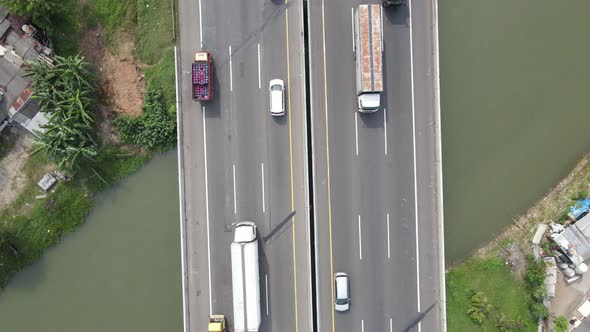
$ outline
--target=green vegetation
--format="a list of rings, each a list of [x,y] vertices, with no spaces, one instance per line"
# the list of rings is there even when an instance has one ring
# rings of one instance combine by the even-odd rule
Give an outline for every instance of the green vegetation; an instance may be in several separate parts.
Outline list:
[[[136,118],[123,115],[118,117],[114,122],[121,135],[124,142],[138,145],[151,151],[164,151],[169,149],[176,145],[176,120],[173,114],[168,113],[162,100],[162,91],[149,86],[146,94],[142,108],[142,115]]]
[[[59,0],[29,0],[25,1],[21,0],[0,0],[0,4],[10,12],[21,16],[30,17],[35,24],[45,29],[52,30],[58,21],[63,17],[62,13],[70,9],[70,5],[69,1]]]
[[[543,260],[535,260],[533,255],[528,255],[527,257],[525,281],[527,289],[530,295],[531,300],[530,303],[530,309],[531,313],[535,319],[545,319],[548,315],[547,309],[542,303],[546,294],[545,290],[544,281],[546,276],[545,271],[545,264]]]
[[[569,324],[566,318],[562,316],[558,316],[554,321],[554,326],[553,326],[556,332],[565,332],[568,330]]]
[[[168,109],[174,106],[175,98],[174,65],[174,42],[172,32],[172,15],[171,0],[89,0],[83,10],[87,20],[91,25],[100,24],[104,27],[108,40],[112,42],[116,38],[116,34],[119,29],[123,29],[135,37],[136,55],[141,62],[145,64],[144,70],[147,86],[162,90],[163,97]]]
[[[42,111],[48,114],[49,122],[42,127],[46,130],[36,142],[37,146],[33,153],[41,152],[49,159],[57,164],[58,170],[66,170],[71,171],[77,168],[80,159],[89,159],[96,155],[96,145],[93,139],[94,119],[90,107],[94,100],[92,80],[94,75],[91,65],[78,55],[78,56],[64,58],[56,55],[52,69],[42,62],[32,62],[26,76],[31,77],[34,94],[32,98],[37,100]]]
[[[172,147],[175,141],[174,100],[174,66],[172,33],[163,33],[172,29],[170,1],[150,0],[34,0],[30,1],[12,0],[0,0],[0,2],[12,2],[16,5],[51,3],[59,3],[61,7],[55,16],[36,17],[36,24],[43,26],[42,20],[49,19],[47,27],[54,40],[56,52],[66,57],[57,58],[56,66],[50,69],[40,64],[33,65],[31,71],[35,93],[41,105],[50,115],[49,131],[42,140],[38,153],[29,157],[24,168],[28,182],[23,193],[6,209],[0,211],[0,288],[5,286],[10,277],[19,270],[34,261],[49,247],[59,242],[61,238],[81,225],[94,204],[94,194],[110,187],[137,170],[151,157],[151,153],[131,146],[100,146],[94,143],[94,118],[90,110],[93,103],[92,69],[78,54],[78,41],[84,29],[101,24],[104,28],[109,42],[115,42],[118,29],[122,29],[136,38],[136,55],[145,65],[145,74],[148,90],[142,115],[137,119],[120,120],[135,128],[124,133],[124,140],[133,142],[151,151],[160,151]],[[44,197],[36,198],[42,193],[35,183],[50,169],[53,162],[60,168],[68,170],[69,179],[59,182],[53,190]]]
[[[448,331],[452,332],[473,331],[536,331],[536,322],[529,311],[530,297],[525,284],[514,277],[502,259],[494,257],[486,259],[472,258],[448,272],[446,276],[447,308]]]
[[[71,179],[59,183],[53,192],[47,193],[47,197],[43,199],[34,199],[41,193],[34,182],[39,179],[47,168],[49,161],[39,154],[31,157],[27,162],[25,169],[29,183],[25,192],[7,209],[0,212],[0,287],[4,287],[6,283],[13,274],[39,257],[44,250],[60,241],[63,236],[74,230],[82,223],[94,204],[93,194],[114,184],[135,171],[149,159],[149,155],[141,154],[121,147],[107,146],[99,150],[97,156],[92,162],[86,161],[81,163],[78,171]]]

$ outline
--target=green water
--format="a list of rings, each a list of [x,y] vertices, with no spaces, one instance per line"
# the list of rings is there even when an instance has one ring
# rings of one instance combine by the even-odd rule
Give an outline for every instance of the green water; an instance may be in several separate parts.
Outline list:
[[[590,30],[590,1],[584,0],[552,1],[546,0],[445,0],[439,2],[440,65],[441,69],[446,254],[448,261],[453,262],[464,257],[490,239],[530,206],[570,171],[578,159],[590,149],[590,61],[590,45],[588,37]]]
[[[51,249],[36,263],[15,276],[6,289],[0,296],[0,331],[7,332],[149,332],[182,331],[179,241],[179,228],[176,153],[172,152],[155,158],[136,174],[112,190],[99,195],[97,204],[85,224],[76,232],[66,237],[62,243]]]

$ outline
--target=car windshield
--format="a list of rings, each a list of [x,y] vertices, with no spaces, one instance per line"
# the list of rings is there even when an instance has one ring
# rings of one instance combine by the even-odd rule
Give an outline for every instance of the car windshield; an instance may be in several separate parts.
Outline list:
[[[346,299],[336,299],[336,304],[341,305],[346,304],[348,300]]]
[[[281,89],[280,85],[273,85],[271,88],[272,91],[280,91]]]

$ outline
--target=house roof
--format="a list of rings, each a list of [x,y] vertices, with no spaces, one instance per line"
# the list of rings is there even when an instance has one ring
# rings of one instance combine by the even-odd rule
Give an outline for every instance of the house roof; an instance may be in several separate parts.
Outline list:
[[[584,217],[571,226],[566,228],[561,234],[567,239],[570,244],[582,258],[584,262],[590,258],[590,214]]]

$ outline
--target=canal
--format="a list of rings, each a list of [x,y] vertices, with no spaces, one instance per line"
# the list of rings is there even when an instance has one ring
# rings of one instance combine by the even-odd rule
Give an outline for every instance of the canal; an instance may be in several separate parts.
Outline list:
[[[588,41],[590,0],[554,1],[523,0],[519,1],[501,0],[439,0],[439,21],[442,115],[446,254],[448,263],[459,260],[492,238],[565,176],[580,157],[590,149],[590,111],[587,98],[590,85],[590,45]]]
[[[581,155],[590,149],[590,113],[585,96],[590,85],[590,45],[587,41],[590,22],[586,17],[590,9],[590,2],[583,0],[557,2],[532,0],[513,1],[465,0],[440,0],[440,55],[442,99],[446,250],[448,262],[457,261],[490,239],[538,199],[567,173]],[[14,277],[0,297],[0,319],[3,331],[35,332],[180,331],[182,326],[181,305],[176,154],[171,152],[155,158],[140,171],[115,188],[98,196],[98,202],[84,226],[51,249],[37,262]]]
[[[45,254],[41,259],[15,276],[0,296],[0,321],[2,331],[35,332],[71,332],[140,331],[145,332],[182,331],[179,243],[178,185],[176,151],[156,157],[137,173],[124,181],[113,189],[98,196],[97,204],[83,226]]]

